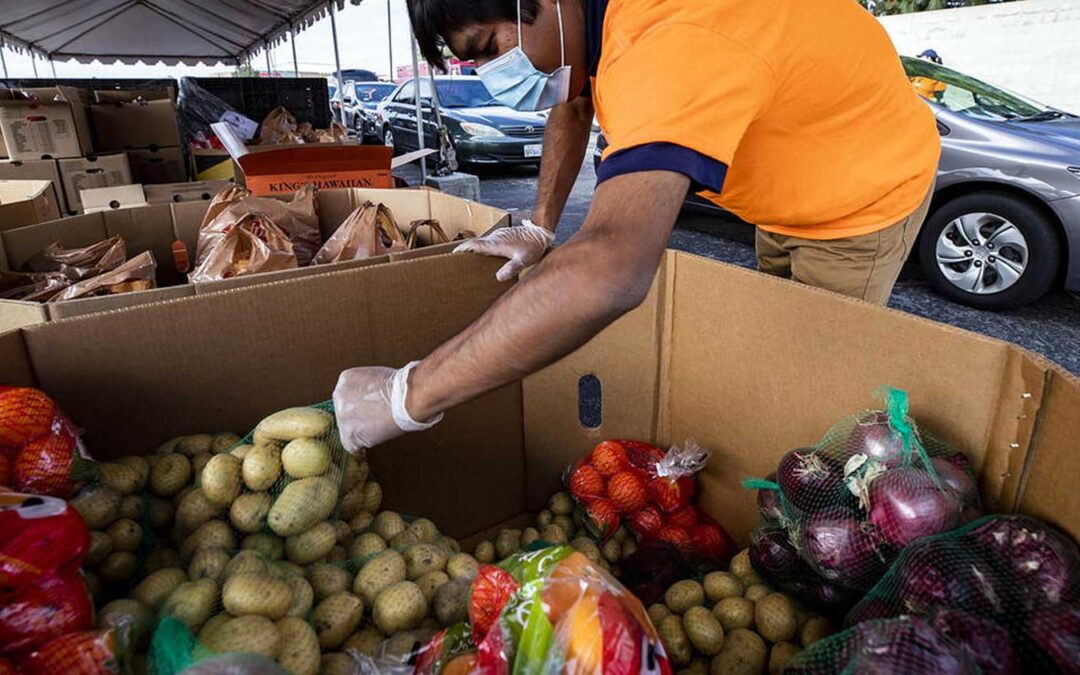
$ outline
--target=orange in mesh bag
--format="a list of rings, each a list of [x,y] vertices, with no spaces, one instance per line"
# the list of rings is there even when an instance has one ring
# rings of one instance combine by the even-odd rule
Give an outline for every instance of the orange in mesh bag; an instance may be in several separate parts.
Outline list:
[[[287,235],[271,219],[261,215],[247,214],[220,238],[189,277],[190,282],[203,282],[274,271],[298,268],[297,257]]]
[[[389,209],[381,204],[377,205],[369,201],[354,210],[315,256],[314,261],[316,265],[362,259],[387,253],[407,250],[406,242]]]
[[[285,234],[292,244],[298,266],[309,265],[321,245],[321,239],[314,186],[308,185],[298,190],[289,203],[272,198],[250,196],[246,192],[226,205],[212,220],[205,220],[200,229],[197,245],[196,266],[201,265],[220,239],[247,216],[255,215],[271,221]]]
[[[107,271],[74,284],[48,300],[51,302],[70,300],[83,297],[118,294],[155,288],[156,263],[151,252],[145,251],[112,270]]]

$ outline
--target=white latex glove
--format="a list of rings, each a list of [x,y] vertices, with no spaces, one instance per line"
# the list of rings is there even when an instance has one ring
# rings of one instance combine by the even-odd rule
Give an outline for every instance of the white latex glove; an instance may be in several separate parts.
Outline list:
[[[496,277],[498,281],[504,282],[514,279],[526,268],[540,261],[554,241],[554,234],[546,229],[536,225],[529,220],[524,220],[521,225],[497,229],[485,236],[468,240],[455,248],[454,253],[471,252],[489,256],[507,258],[508,262],[498,270]]]
[[[398,369],[379,367],[360,367],[347,370],[340,375],[333,394],[333,400],[338,428],[343,445],[348,452],[355,453],[364,448],[370,449],[407,432],[427,430],[442,420],[442,413],[424,423],[413,420],[406,410],[405,403],[408,391],[408,377],[410,372],[420,362],[416,361]]]

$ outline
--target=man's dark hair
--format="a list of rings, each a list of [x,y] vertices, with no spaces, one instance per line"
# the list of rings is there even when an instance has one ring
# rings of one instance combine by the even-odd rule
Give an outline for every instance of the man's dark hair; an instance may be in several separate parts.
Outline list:
[[[446,36],[473,24],[497,21],[517,21],[517,0],[407,0],[408,8],[413,29],[422,55],[433,67],[446,71],[446,63],[443,50],[446,44]],[[539,0],[521,0],[522,23],[530,24],[535,21],[539,8]]]

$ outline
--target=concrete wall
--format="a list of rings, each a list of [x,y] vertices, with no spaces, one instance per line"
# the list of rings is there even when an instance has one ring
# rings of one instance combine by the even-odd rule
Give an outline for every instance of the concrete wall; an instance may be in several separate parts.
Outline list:
[[[928,48],[935,49],[947,66],[1050,105],[1080,114],[1080,0],[1021,0],[1016,2],[885,17],[881,19],[901,54],[914,56]]]

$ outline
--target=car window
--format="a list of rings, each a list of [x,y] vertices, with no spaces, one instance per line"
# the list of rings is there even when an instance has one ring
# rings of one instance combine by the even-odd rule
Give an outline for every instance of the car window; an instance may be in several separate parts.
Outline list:
[[[925,98],[934,101],[952,111],[972,117],[996,121],[1028,117],[1046,110],[1045,106],[953,70],[922,60],[904,57],[902,61],[908,76],[917,92]]]
[[[389,84],[376,84],[374,85],[364,84],[355,85],[355,95],[358,102],[371,103],[382,101],[395,90],[395,85]]]
[[[414,82],[409,82],[403,86],[401,90],[394,98],[394,102],[399,103],[415,103],[415,86]]]
[[[500,105],[490,94],[483,82],[479,80],[462,80],[437,80],[437,88],[440,105],[446,108],[472,108],[496,106]]]

